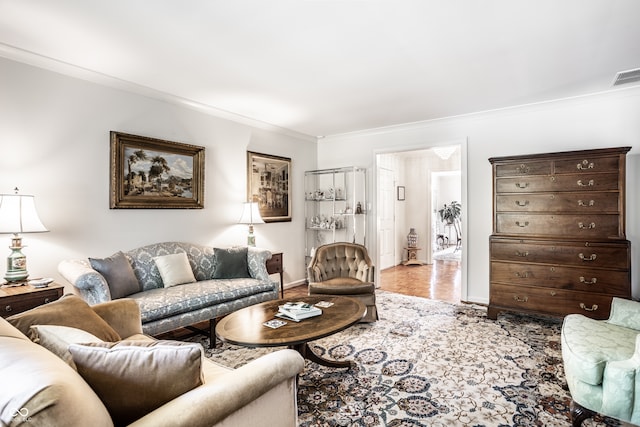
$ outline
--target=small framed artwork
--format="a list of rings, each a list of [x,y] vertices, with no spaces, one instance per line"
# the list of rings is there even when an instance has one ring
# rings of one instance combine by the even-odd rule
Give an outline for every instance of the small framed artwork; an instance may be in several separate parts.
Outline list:
[[[204,208],[204,147],[111,131],[110,136],[110,209],[140,208],[145,209],[177,208],[182,209]]]
[[[405,186],[397,186],[397,200],[400,201],[404,201],[405,199]]]
[[[265,222],[286,222],[292,220],[291,209],[291,196],[289,179],[291,171],[291,158],[276,156],[247,151],[247,200],[251,202],[258,202],[261,216]]]

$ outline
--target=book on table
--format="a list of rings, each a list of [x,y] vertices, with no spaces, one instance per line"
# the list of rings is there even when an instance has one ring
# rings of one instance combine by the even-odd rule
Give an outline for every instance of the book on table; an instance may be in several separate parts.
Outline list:
[[[308,318],[318,316],[322,314],[322,310],[319,308],[307,303],[301,302],[288,302],[283,305],[279,306],[279,310],[276,315],[279,317],[284,318],[295,321],[299,321]]]

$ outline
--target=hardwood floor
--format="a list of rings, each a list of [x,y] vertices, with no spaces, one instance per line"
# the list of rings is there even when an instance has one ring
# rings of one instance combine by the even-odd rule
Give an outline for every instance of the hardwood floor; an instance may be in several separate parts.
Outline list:
[[[400,265],[380,271],[380,289],[403,294],[456,303],[460,303],[461,281],[461,262],[449,260],[435,260],[432,265],[412,265],[406,266]],[[285,290],[285,298],[295,297],[307,295],[307,285],[301,285]]]
[[[461,283],[461,262],[449,260],[435,260],[429,265],[411,265],[407,266],[401,265],[382,270],[380,276],[380,289],[403,294],[456,303],[460,303]]]

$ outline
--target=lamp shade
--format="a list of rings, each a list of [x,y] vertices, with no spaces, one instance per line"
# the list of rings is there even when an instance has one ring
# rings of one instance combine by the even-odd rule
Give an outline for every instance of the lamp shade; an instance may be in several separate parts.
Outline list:
[[[48,231],[39,218],[35,205],[34,196],[30,195],[8,194],[0,194],[0,233],[6,234],[11,233],[15,234],[26,233],[44,232]]]
[[[261,216],[259,209],[258,203],[254,202],[247,202],[243,204],[243,211],[240,219],[237,223],[244,224],[263,224],[264,222]]]

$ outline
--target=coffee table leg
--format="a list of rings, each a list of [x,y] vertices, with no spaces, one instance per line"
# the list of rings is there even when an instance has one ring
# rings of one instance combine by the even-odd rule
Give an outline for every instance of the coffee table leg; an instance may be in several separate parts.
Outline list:
[[[319,356],[311,350],[307,343],[303,343],[292,346],[292,348],[297,351],[306,359],[321,365],[334,368],[350,368],[356,366],[355,362],[349,361],[340,361],[330,360],[323,358]]]

